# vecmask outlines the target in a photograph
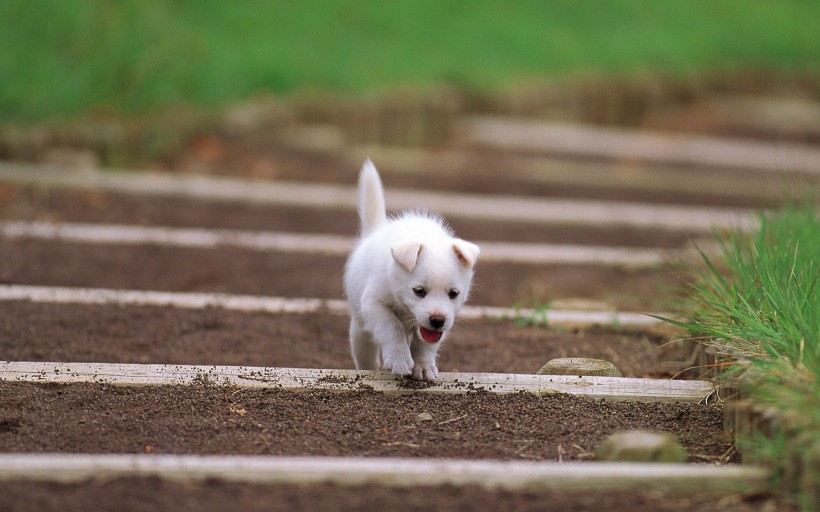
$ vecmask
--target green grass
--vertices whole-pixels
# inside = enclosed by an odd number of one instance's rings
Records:
[[[529,301],[519,301],[511,307],[514,313],[514,321],[517,326],[522,327],[539,327],[550,328],[549,316],[549,312],[552,308],[551,302],[543,303],[536,299],[529,306]],[[523,309],[528,309],[529,311],[524,312]]]
[[[727,365],[724,377],[737,379],[738,385],[765,415],[775,418],[773,431],[739,440],[750,458],[766,462],[782,471],[785,481],[798,487],[803,479],[802,498],[807,509],[817,505],[820,495],[816,482],[820,463],[820,393],[820,217],[814,206],[788,207],[780,213],[762,216],[759,229],[752,234],[736,232],[718,236],[722,241],[722,259],[716,263],[706,259],[710,271],[692,288],[692,304],[688,314],[689,321],[676,323],[706,337],[705,341]],[[813,463],[815,470],[807,470]]]
[[[820,285],[820,222],[814,209],[809,207],[792,207],[777,215],[762,215],[760,227],[754,234],[734,232],[722,236],[723,272],[707,259],[710,271],[694,289],[696,304],[691,313],[694,327],[711,337],[718,339],[716,346],[724,355],[768,364],[782,358],[795,367],[805,367],[808,371],[820,375],[820,301],[818,296]]]
[[[638,0],[579,2],[574,0],[532,1],[493,1],[423,0],[387,2],[356,0],[249,1],[193,0],[7,0],[0,3],[0,121],[22,121],[78,115],[91,109],[130,114],[184,102],[205,107],[222,105],[264,91],[282,94],[312,88],[361,93],[395,87],[444,83],[479,90],[498,90],[518,80],[589,71],[600,73],[629,73],[649,70],[685,74],[706,70],[743,67],[783,70],[806,69],[820,61],[820,38],[815,37],[820,15],[813,0],[750,2],[746,0]]]

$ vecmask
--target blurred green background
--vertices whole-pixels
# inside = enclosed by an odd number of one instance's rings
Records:
[[[650,71],[684,75],[713,70],[740,69],[770,70],[774,72],[817,69],[820,59],[820,5],[816,0],[768,1],[739,0],[507,1],[420,0],[408,1],[324,0],[277,1],[171,0],[112,1],[108,0],[7,0],[0,2],[0,122],[23,122],[67,118],[95,111],[124,116],[182,104],[207,108],[229,104],[259,93],[287,94],[308,89],[363,93],[403,86],[453,85],[466,90],[497,91],[523,80],[541,79],[588,71],[616,74]]]

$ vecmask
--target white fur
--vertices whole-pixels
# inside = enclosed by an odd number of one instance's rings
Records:
[[[383,187],[376,169],[368,159],[360,171],[358,211],[361,223],[361,237],[352,252],[345,267],[344,286],[351,309],[350,340],[352,354],[357,369],[377,369],[381,366],[397,375],[410,375],[419,380],[430,380],[437,377],[436,354],[453,325],[457,312],[467,298],[479,249],[475,244],[456,238],[440,218],[419,212],[405,212],[394,218],[386,216]],[[423,330],[433,339],[440,333],[440,339],[434,343],[426,342],[422,334]]]

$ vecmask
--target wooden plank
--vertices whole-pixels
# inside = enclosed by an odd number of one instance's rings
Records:
[[[711,382],[609,377],[443,372],[435,382],[428,383],[412,381],[381,371],[371,371],[233,366],[31,362],[0,362],[0,380],[18,382],[59,383],[65,384],[87,382],[126,386],[159,385],[187,385],[205,382],[251,388],[275,388],[292,390],[317,389],[340,391],[353,391],[367,389],[391,393],[467,393],[481,390],[494,393],[508,393],[527,392],[541,395],[561,393],[611,399],[643,401],[673,401],[700,402],[708,400],[715,394],[715,387]]]
[[[630,226],[644,228],[694,231],[710,233],[716,228],[753,228],[757,223],[757,212],[747,209],[677,205],[635,204],[630,202],[535,198],[529,197],[451,193],[389,188],[386,193],[388,208],[396,210],[424,208],[444,215],[496,221],[501,220],[529,223],[608,226]],[[16,163],[0,163],[0,181],[35,185],[81,189],[101,189],[134,194],[173,197],[188,197],[211,201],[236,201],[329,209],[356,209],[355,187],[342,185],[251,181],[228,178],[123,172],[70,172],[52,167],[40,167]]]
[[[405,458],[217,456],[31,454],[0,454],[0,480],[21,479],[47,481],[78,482],[90,479],[157,476],[178,481],[202,481],[208,479],[277,484],[304,484],[328,482],[340,485],[375,484],[408,487],[424,485],[476,485],[513,490],[540,489],[560,489],[573,491],[651,489],[658,491],[708,493],[759,492],[769,490],[770,474],[765,468],[738,465],[716,466],[681,464],[583,462],[553,463],[518,461],[448,460]]]
[[[778,142],[766,144],[756,140],[708,137],[700,135],[639,131],[608,127],[604,128],[573,124],[490,117],[475,117],[464,122],[465,134],[468,140],[479,145],[509,151],[547,152],[586,158],[602,158],[616,160],[640,161],[663,164],[737,168],[776,175],[786,173],[801,173],[813,175],[820,173],[820,150],[810,145]]]
[[[199,309],[208,307],[247,312],[260,312],[276,314],[324,313],[346,315],[350,312],[346,301],[337,299],[295,298],[227,294],[153,291],[19,285],[0,285],[0,301],[25,300],[44,303],[99,304],[114,304],[134,306],[155,306]],[[548,325],[566,328],[581,328],[598,325],[665,333],[671,330],[670,325],[644,313],[607,310],[572,310],[550,309],[538,314],[538,318],[544,318]],[[459,319],[483,319],[529,318],[536,314],[532,308],[510,308],[479,306],[465,306],[459,313]],[[674,317],[669,313],[655,313],[663,317]]]
[[[784,190],[778,186],[786,179],[795,190],[815,182],[819,176],[808,174],[793,174],[788,177],[763,173],[750,173],[746,171],[715,172],[715,168],[665,164],[661,166],[648,162],[639,162],[634,160],[611,162],[557,157],[528,151],[524,152],[508,152],[499,156],[492,166],[504,168],[505,178],[520,183],[525,187],[529,184],[549,184],[557,186],[600,187],[616,191],[674,192],[702,197],[705,192],[714,196],[779,201],[784,199]],[[426,177],[475,165],[476,157],[473,151],[462,149],[442,150],[431,157],[428,150],[405,148],[367,146],[349,148],[347,159],[351,168],[356,168],[367,157],[392,172],[421,177]],[[488,169],[477,169],[476,172],[489,173]]]
[[[36,286],[28,285],[0,285],[0,300],[24,300],[41,303],[102,305],[108,304],[140,306],[176,307],[186,309],[219,308],[233,311],[278,313],[304,313],[325,312],[339,314],[348,314],[347,302],[343,300],[242,295],[219,293],[173,292],[144,290],[129,290],[94,288]]]
[[[329,234],[309,234],[278,232],[258,232],[216,229],[100,224],[0,221],[0,237],[15,238],[53,240],[94,244],[119,245],[152,245],[206,249],[233,247],[256,251],[269,251],[346,256],[354,245],[356,238]],[[633,268],[652,267],[679,260],[683,257],[684,252],[654,248],[638,248],[628,247],[475,241],[481,248],[481,261],[496,261],[526,264],[541,264],[606,265]]]

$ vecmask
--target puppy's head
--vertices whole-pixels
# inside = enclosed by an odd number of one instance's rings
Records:
[[[475,263],[480,249],[474,244],[454,237],[444,241],[427,242],[412,240],[397,242],[391,249],[395,267],[391,284],[394,295],[414,318],[419,335],[428,343],[437,343],[453,325],[456,314],[467,298],[470,288]]]

